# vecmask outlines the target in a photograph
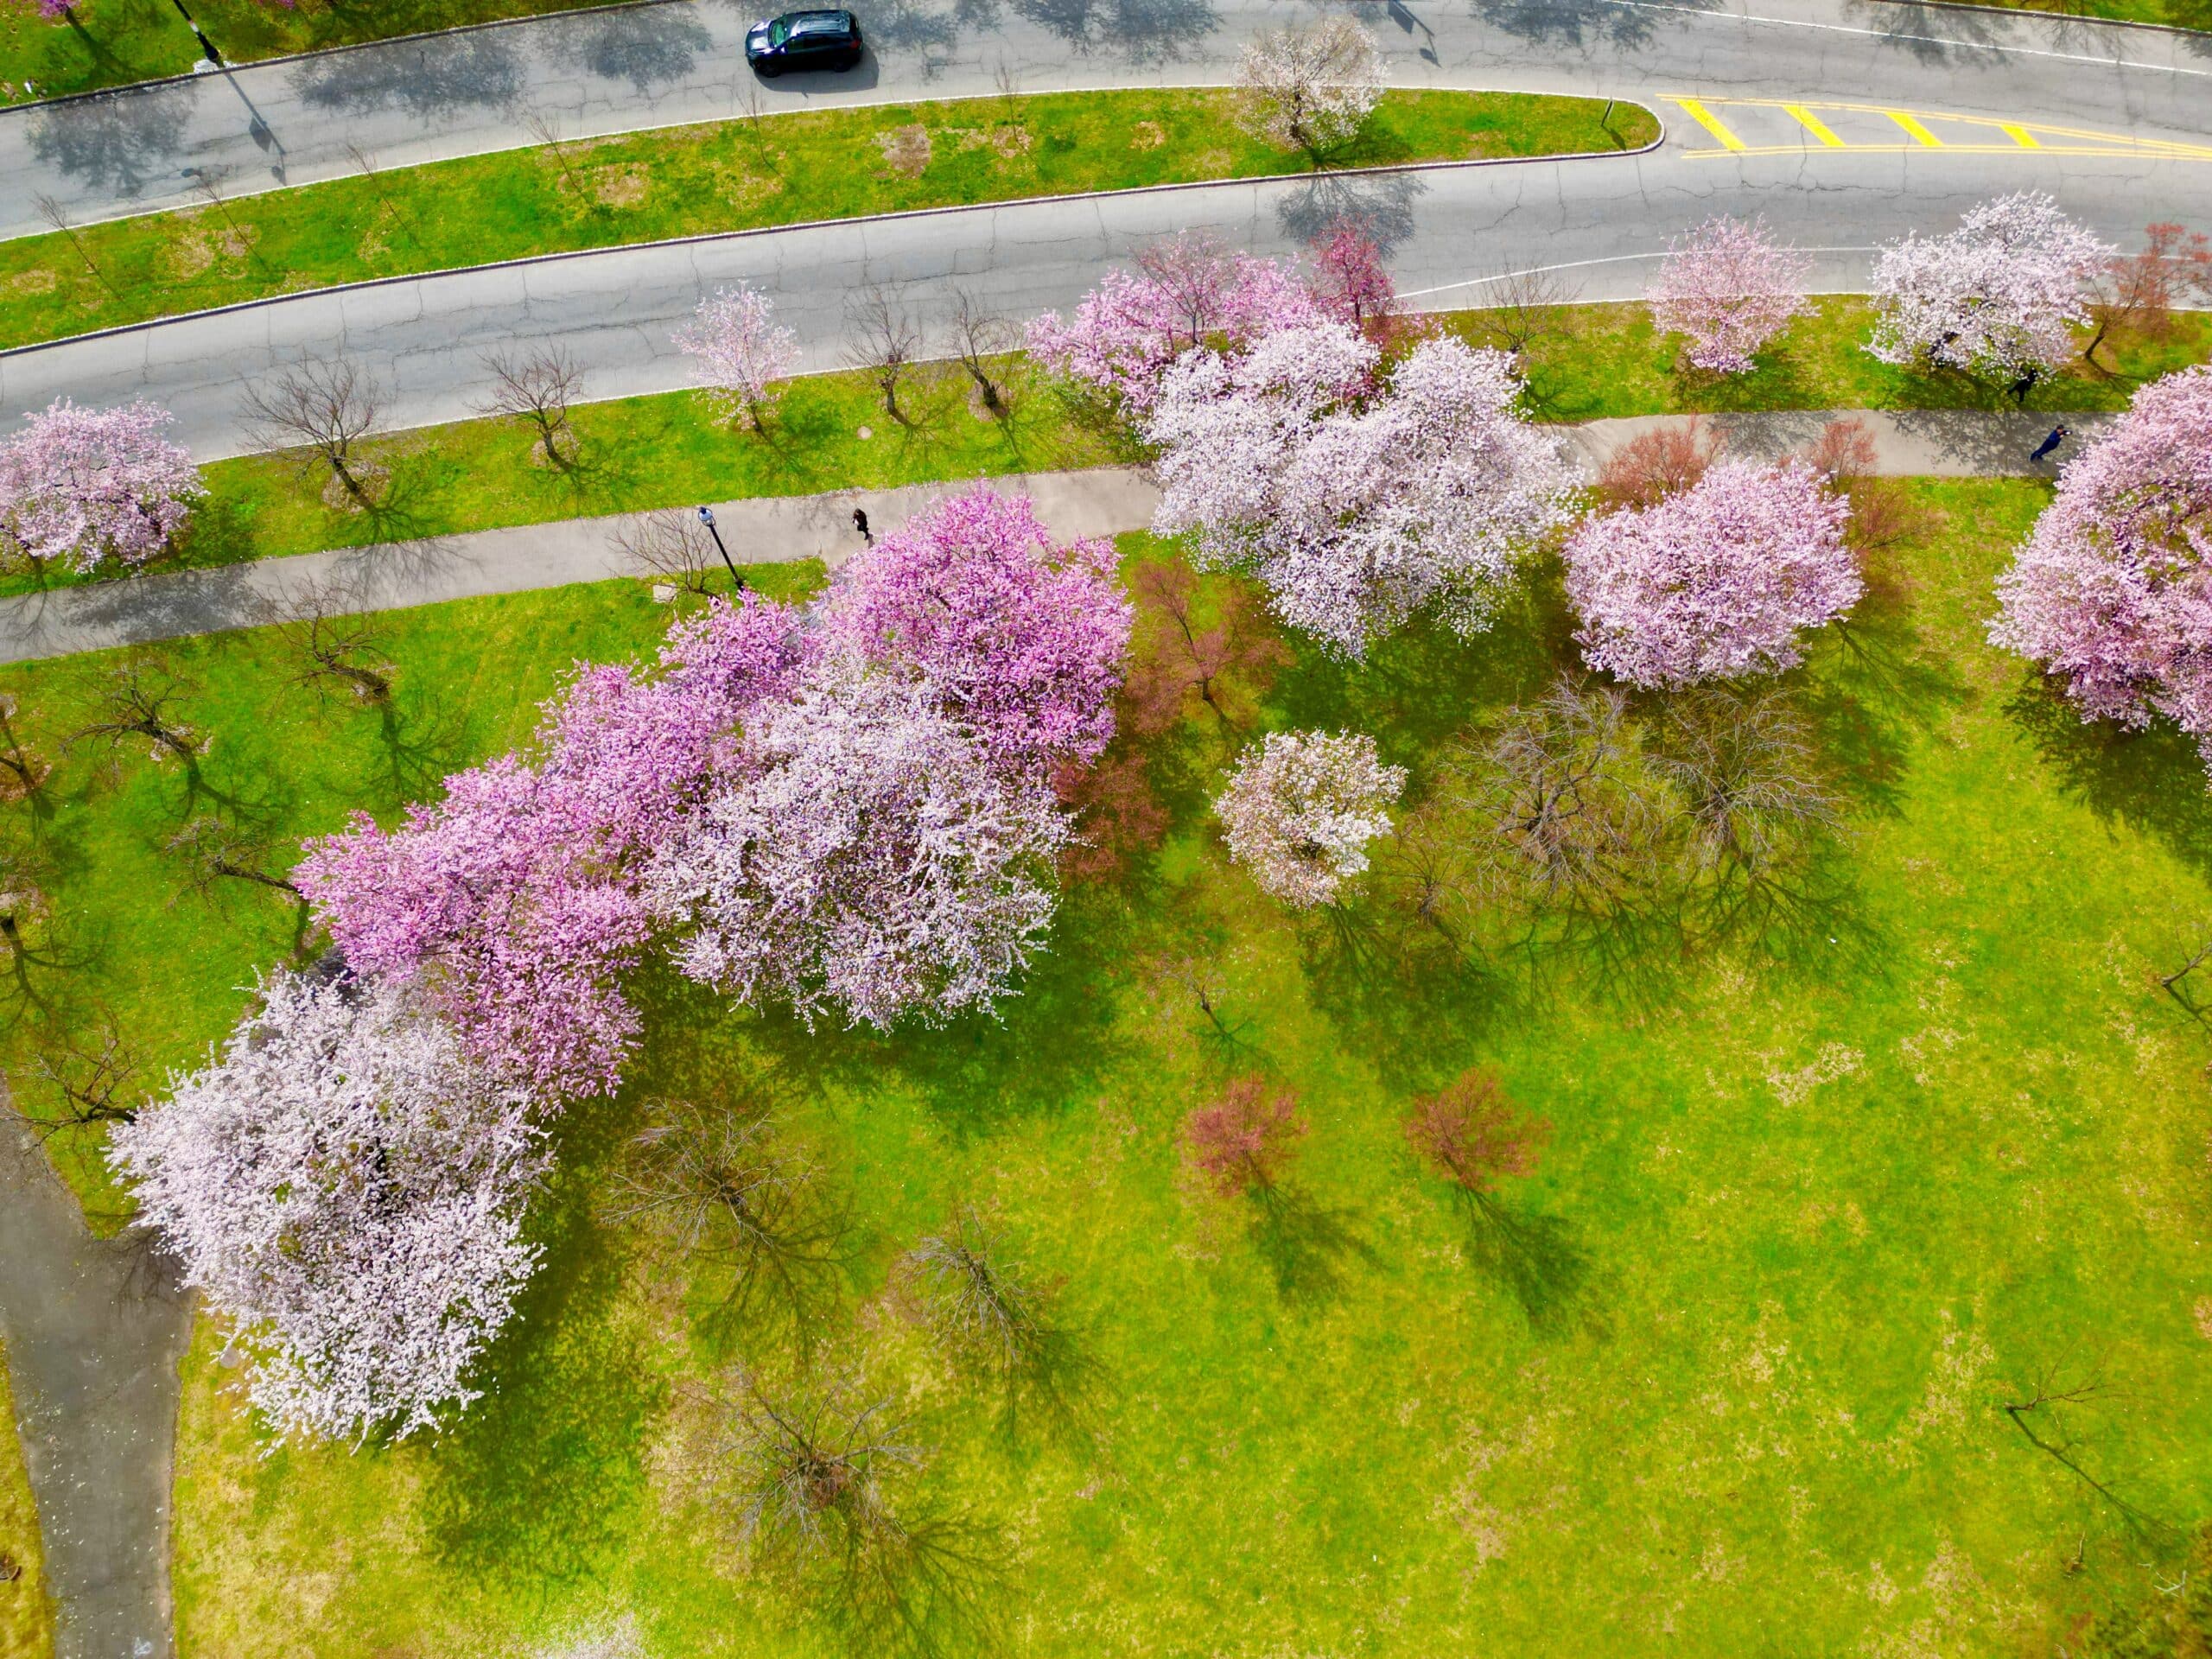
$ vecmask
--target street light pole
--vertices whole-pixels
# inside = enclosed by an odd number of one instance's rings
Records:
[[[194,35],[201,47],[207,60],[219,67],[224,67],[224,60],[213,43],[205,34],[188,10],[183,0],[172,0],[172,3]]]
[[[715,519],[711,508],[702,505],[697,510],[700,520],[709,531],[733,579],[735,591],[745,591],[747,585],[738,572],[720,536]]]

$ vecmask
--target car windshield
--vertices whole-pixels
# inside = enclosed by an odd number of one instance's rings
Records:
[[[785,20],[779,18],[769,24],[768,35],[770,45],[779,48],[787,42],[791,31],[790,26]]]

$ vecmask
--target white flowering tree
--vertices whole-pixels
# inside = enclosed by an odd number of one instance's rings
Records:
[[[979,737],[944,713],[926,683],[909,676],[848,666],[825,670],[787,702],[766,708],[746,728],[747,776],[707,804],[694,830],[664,858],[650,880],[657,907],[688,927],[675,948],[680,969],[750,1004],[785,1000],[810,1022],[826,1011],[882,1028],[910,1012],[931,1020],[991,1005],[1025,965],[1053,914],[1052,864],[1069,830],[1042,776],[997,769]]]
[[[736,289],[722,289],[700,304],[692,321],[676,333],[674,344],[696,359],[709,399],[721,416],[758,429],[772,402],[772,384],[790,376],[800,359],[794,334],[774,322],[772,302],[759,291],[741,283]]]
[[[1354,140],[1382,96],[1384,82],[1383,60],[1374,35],[1348,17],[1331,16],[1310,29],[1291,29],[1263,34],[1243,48],[1237,71],[1243,124],[1255,137],[1282,149],[1302,150],[1316,161]]]
[[[1694,367],[1725,375],[1749,372],[1755,365],[1756,354],[1809,306],[1804,291],[1811,264],[1794,249],[1778,245],[1762,220],[1715,216],[1670,246],[1649,293],[1655,325],[1662,331],[1685,335],[1684,358]]]
[[[2117,251],[2066,216],[2050,195],[2025,191],[1985,202],[1969,211],[1952,233],[1924,238],[1913,234],[1881,250],[1875,262],[1872,288],[1878,315],[1866,349],[1880,360],[1902,365],[1952,368],[1988,379],[2037,375],[2062,365],[2072,353],[2070,330],[2089,321],[2093,285]]]
[[[1162,497],[1154,525],[1162,534],[1195,533],[1200,564],[1247,570],[1264,584],[1279,616],[1351,657],[1427,608],[1465,635],[1485,628],[1529,550],[1564,520],[1574,475],[1550,438],[1522,420],[1514,405],[1520,387],[1508,357],[1448,338],[1422,341],[1377,385],[1375,348],[1344,324],[1330,322],[1276,331],[1233,362],[1192,353],[1170,374],[1146,435],[1158,448]]]
[[[1391,829],[1390,811],[1408,780],[1404,769],[1382,764],[1373,738],[1360,733],[1274,732],[1244,750],[1224,793],[1213,804],[1230,852],[1266,892],[1296,908],[1331,903],[1344,881],[1368,868],[1367,843]]]
[[[315,980],[279,971],[217,1059],[175,1082],[170,1097],[114,1131],[110,1161],[134,1184],[143,1220],[177,1255],[212,1312],[232,1321],[254,1362],[250,1395],[280,1437],[359,1441],[375,1433],[410,1434],[478,1395],[468,1376],[537,1258],[518,1233],[524,1198],[547,1157],[528,1096],[495,1084],[404,981]]]

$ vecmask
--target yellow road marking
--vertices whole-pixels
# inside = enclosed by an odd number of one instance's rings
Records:
[[[1744,146],[1732,152],[1718,149],[1688,149],[1679,152],[1683,159],[1718,159],[1764,156],[1802,156],[1806,153],[1802,144]],[[2126,153],[2109,149],[2075,145],[2041,145],[2034,153],[2038,156],[2053,156],[2109,157]],[[2015,144],[1948,144],[1942,147],[1954,155],[2020,156],[2024,153]],[[1925,147],[1917,144],[1903,143],[1888,144],[1853,143],[1847,145],[1846,153],[1856,155],[1917,154]],[[2177,151],[2154,156],[2158,159],[2212,161],[2212,155]]]
[[[2009,136],[2019,148],[2031,149],[2043,148],[2035,136],[2024,126],[2010,124],[2002,124],[2000,129]]]
[[[1895,110],[1888,110],[1884,111],[1891,120],[1922,146],[1932,148],[1942,147],[1942,142],[1910,114]]]
[[[1846,143],[1827,126],[1802,105],[1785,104],[1782,107],[1826,147],[1844,148]]]
[[[1746,147],[1732,131],[1708,111],[1702,102],[1695,99],[1678,98],[1673,100],[1688,115],[1707,130],[1729,151],[1744,151]]]

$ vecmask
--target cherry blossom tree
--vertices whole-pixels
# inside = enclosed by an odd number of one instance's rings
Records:
[[[745,766],[656,866],[647,887],[658,912],[688,926],[673,948],[681,971],[749,1005],[786,999],[809,1023],[827,1011],[884,1029],[910,1012],[932,1021],[993,1003],[1027,964],[1052,914],[1052,866],[1069,830],[1045,779],[1009,774],[994,765],[988,743],[946,713],[925,682],[833,659],[790,700],[764,704],[747,723]]]
[[[1111,270],[1065,323],[1052,311],[1033,319],[1027,332],[1030,351],[1049,371],[1068,377],[1139,416],[1150,409],[1166,370],[1183,352],[1211,340],[1235,351],[1269,329],[1314,321],[1314,300],[1294,273],[1275,263],[1230,251],[1215,238],[1194,232],[1151,245],[1137,256],[1135,271]]]
[[[1408,780],[1404,769],[1382,764],[1372,737],[1356,733],[1271,732],[1243,753],[1225,791],[1214,803],[1229,851],[1265,891],[1296,908],[1332,902],[1344,881],[1366,870],[1368,842],[1390,830],[1390,811]]]
[[[1382,94],[1384,66],[1375,35],[1348,17],[1332,15],[1312,28],[1268,31],[1243,47],[1237,68],[1241,124],[1254,136],[1280,149],[1302,150],[1315,162],[1355,139]]]
[[[1685,356],[1693,366],[1724,375],[1749,372],[1758,353],[1808,307],[1803,289],[1810,276],[1810,262],[1794,250],[1777,244],[1761,217],[1747,221],[1722,214],[1710,219],[1685,238],[1672,242],[1649,293],[1656,327],[1687,336]]]
[[[721,289],[698,306],[693,321],[675,334],[674,344],[698,360],[710,401],[722,417],[759,429],[772,401],[770,385],[791,374],[800,359],[794,334],[773,322],[773,305],[766,296],[743,283],[734,289]]]
[[[311,844],[296,875],[320,918],[357,971],[398,977],[420,976],[474,1058],[556,1097],[613,1089],[638,1023],[616,981],[645,945],[652,919],[638,880],[647,861],[705,798],[745,710],[795,683],[801,653],[793,615],[749,594],[672,631],[656,677],[615,666],[587,667],[547,706],[532,757],[512,753],[449,778],[444,800],[416,807],[390,832],[359,814],[348,831]]]
[[[1273,331],[1236,360],[1197,351],[1170,372],[1145,435],[1158,448],[1162,495],[1154,525],[1162,534],[1195,533],[1200,566],[1246,569],[1266,587],[1276,614],[1347,657],[1431,607],[1462,634],[1484,629],[1529,550],[1565,518],[1573,474],[1549,437],[1522,421],[1514,406],[1519,386],[1508,357],[1441,337],[1416,345],[1373,393],[1376,349],[1340,323],[1323,322]]]
[[[185,1274],[255,1358],[250,1395],[280,1438],[360,1440],[382,1431],[404,1437],[477,1396],[469,1376],[485,1345],[505,1321],[538,1253],[518,1235],[524,1199],[547,1159],[529,1096],[475,1064],[409,981],[310,978],[279,972],[261,987],[261,1001],[206,1068],[175,1081],[170,1097],[113,1129],[110,1162],[134,1186],[142,1219],[183,1262]]]
[[[2129,410],[2063,470],[2056,493],[1999,584],[2000,613],[1990,632],[1993,642],[2029,658],[2061,681],[2085,721],[2108,720],[2134,729],[2165,715],[2196,739],[2212,766],[2212,366],[2198,365],[2150,384],[2138,391]]]
[[[1925,239],[1913,233],[1878,252],[1872,287],[1879,315],[1866,349],[1880,360],[1897,365],[1954,368],[1986,379],[2033,376],[2062,365],[2071,353],[2069,330],[2089,321],[2093,285],[2116,251],[2063,214],[2050,195],[2026,191],[1984,202],[1964,215],[1957,231]]]
[[[937,503],[847,563],[821,609],[825,649],[866,661],[915,669],[945,709],[969,726],[996,764],[1034,770],[1062,760],[1093,761],[1113,737],[1113,701],[1131,627],[1131,609],[1116,582],[1112,543],[1099,539],[1057,547],[1028,499],[980,487]]]
[[[58,563],[86,573],[111,559],[133,571],[170,546],[189,517],[191,499],[207,493],[188,453],[165,435],[173,416],[156,404],[142,400],[106,410],[79,407],[64,397],[0,444],[0,537],[36,568]]]
[[[1864,586],[1844,537],[1849,506],[1811,466],[1794,457],[1774,466],[1726,461],[1713,465],[1695,485],[1648,508],[1611,513],[1587,521],[1564,548],[1568,597],[1582,621],[1576,637],[1590,665],[1643,687],[1669,687],[1785,670],[1801,660],[1798,635],[1840,617],[1859,600]]]

